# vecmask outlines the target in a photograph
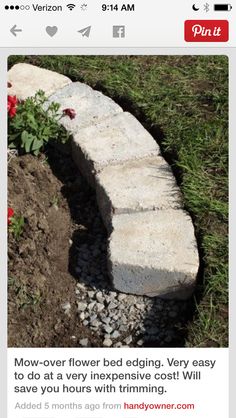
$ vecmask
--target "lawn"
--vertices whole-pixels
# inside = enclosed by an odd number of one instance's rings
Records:
[[[152,134],[160,145],[164,156],[171,165],[183,194],[185,207],[191,214],[195,227],[201,259],[201,264],[196,292],[189,305],[189,322],[186,327],[186,347],[227,346],[228,328],[227,320],[228,266],[228,225],[227,221],[228,209],[228,58],[224,56],[160,56],[156,57],[102,56],[14,56],[9,59],[10,66],[17,62],[27,62],[65,74],[74,81],[82,81],[103,92],[119,103],[124,109],[133,113]]]

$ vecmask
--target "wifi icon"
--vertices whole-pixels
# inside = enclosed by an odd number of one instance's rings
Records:
[[[76,6],[75,4],[68,4],[66,7],[70,10],[72,11]]]

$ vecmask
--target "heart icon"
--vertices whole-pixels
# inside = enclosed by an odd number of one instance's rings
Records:
[[[46,29],[47,34],[52,37],[57,33],[58,29],[56,26],[47,26]]]

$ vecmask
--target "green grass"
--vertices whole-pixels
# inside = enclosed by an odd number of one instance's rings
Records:
[[[171,165],[183,193],[185,207],[190,212],[194,222],[201,258],[201,266],[198,285],[194,298],[195,309],[187,328],[186,346],[204,347],[209,346],[227,346],[228,327],[227,322],[228,256],[228,235],[227,224],[228,202],[228,86],[228,59],[224,56],[191,56],[125,57],[100,56],[96,57],[54,56],[10,57],[9,65],[24,61],[56,71],[71,77],[73,81],[83,81],[107,94],[136,116],[155,137],[161,146],[163,154]]]

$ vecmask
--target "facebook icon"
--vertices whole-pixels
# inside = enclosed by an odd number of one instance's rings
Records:
[[[124,38],[125,36],[125,26],[113,26],[113,37],[116,38]]]

